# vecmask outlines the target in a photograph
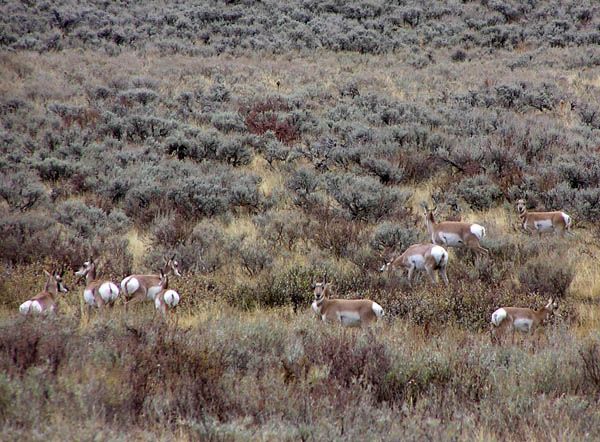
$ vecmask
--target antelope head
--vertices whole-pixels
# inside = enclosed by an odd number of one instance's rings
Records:
[[[181,274],[179,270],[179,264],[177,260],[175,258],[176,254],[172,254],[174,255],[167,260],[165,260],[165,265],[164,272],[166,273],[170,271],[172,271],[176,276],[181,277]]]
[[[550,298],[544,308],[546,310],[550,312],[551,313],[558,308],[558,303],[551,298]]]
[[[64,274],[64,269],[61,268],[60,270],[54,270],[50,273],[44,269],[44,272],[48,278],[46,289],[48,292],[51,287],[54,292],[59,293],[57,292],[67,293],[68,289],[63,283],[62,278]]]
[[[383,264],[379,270],[379,272],[384,272],[389,269],[393,261],[396,259],[396,255],[394,254],[393,254],[388,261],[387,261]]]
[[[519,199],[516,204],[516,207],[519,214],[522,214],[526,212],[526,203],[524,199]]]
[[[331,287],[330,283],[327,283],[327,275],[325,274],[323,282],[317,283],[313,283],[314,295],[314,299],[317,304],[319,304],[324,300],[326,295]]]
[[[95,272],[96,265],[92,258],[90,257],[88,261],[85,261],[78,271],[74,273],[81,278],[78,279],[85,279],[89,273],[94,272]]]

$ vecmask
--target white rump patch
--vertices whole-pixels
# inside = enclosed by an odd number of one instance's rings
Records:
[[[480,240],[485,237],[486,233],[484,227],[478,224],[472,224],[470,228],[471,233],[478,237],[479,241]]]
[[[174,290],[167,290],[164,294],[163,296],[165,304],[172,308],[177,306],[179,302],[180,298],[179,294]]]
[[[499,326],[507,316],[507,311],[503,308],[498,308],[492,315],[491,321],[495,326]]]
[[[553,224],[551,219],[546,219],[542,220],[534,221],[534,227],[538,230],[542,232],[554,230]]]
[[[463,242],[460,236],[460,235],[453,233],[445,232],[441,232],[438,234],[439,240],[435,243],[439,245],[439,241],[440,242],[444,245],[451,246],[455,247],[464,245],[463,244]]]
[[[29,300],[20,305],[19,310],[20,313],[24,315],[27,315],[30,311],[30,309],[32,302],[33,301]]]
[[[101,297],[105,303],[109,303],[115,301],[119,294],[119,289],[114,283],[110,282],[105,282],[99,287],[98,291]]]
[[[43,313],[42,312],[43,309],[41,304],[37,301],[32,301],[30,308],[30,312],[37,314]]]
[[[438,264],[439,266],[442,261],[447,262],[448,258],[448,254],[446,250],[443,247],[439,246],[434,246],[431,250],[431,254],[434,258],[437,264]]]
[[[95,301],[94,297],[93,292],[92,290],[85,289],[84,292],[84,299],[87,304],[91,306],[93,306],[95,305]]]
[[[124,279],[121,283],[121,287],[122,287],[124,293],[128,296],[130,296],[134,293],[139,289],[140,285],[139,281],[134,277],[129,277]]]
[[[514,320],[513,327],[517,330],[521,332],[527,333],[530,332],[533,322],[533,320],[526,318],[519,318]]]
[[[564,221],[566,227],[570,227],[571,223],[571,217],[567,214],[563,212],[561,212],[561,215]]]
[[[337,313],[338,318],[342,324],[342,325],[347,326],[356,326],[360,325],[361,321],[360,314],[354,311],[341,311]]]
[[[372,306],[372,310],[377,317],[380,318],[384,316],[384,309],[378,303],[374,302],[373,302]]]

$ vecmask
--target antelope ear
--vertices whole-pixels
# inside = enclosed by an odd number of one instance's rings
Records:
[[[173,260],[175,259],[176,255],[176,253],[174,253],[170,259]]]

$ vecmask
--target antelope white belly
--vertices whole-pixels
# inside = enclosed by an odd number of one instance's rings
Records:
[[[157,294],[162,290],[160,286],[151,286],[153,287],[149,287],[147,293],[147,298],[151,300],[154,300]]]
[[[543,232],[554,230],[551,219],[545,219],[547,220],[543,220],[535,221],[534,224],[535,228],[540,231]]]
[[[84,289],[84,299],[87,304],[91,306],[93,306],[95,305],[95,301],[93,293],[93,291],[91,290],[86,289],[85,291]]]
[[[409,258],[409,262],[413,264],[416,269],[420,269],[421,270],[425,268],[425,261],[422,255],[416,254],[418,255],[411,255]]]
[[[530,331],[533,321],[530,319],[522,318],[518,318],[520,319],[515,319],[513,325],[515,329],[526,333]]]
[[[454,246],[454,247],[463,245],[463,241],[459,235],[454,233],[440,232],[438,235],[439,240],[435,242],[439,244],[440,242],[444,245],[450,246]]]
[[[361,321],[360,315],[358,312],[348,311],[341,311],[337,313],[338,318],[342,324],[342,325],[347,326],[356,326],[360,325]]]

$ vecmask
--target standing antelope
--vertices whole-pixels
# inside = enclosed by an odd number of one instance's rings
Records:
[[[154,299],[155,306],[156,310],[162,313],[163,317],[167,315],[167,311],[173,311],[178,304],[179,304],[180,298],[179,294],[174,290],[168,288],[168,274],[165,274],[161,269],[160,274],[160,279],[159,286],[161,289],[156,295]]]
[[[359,326],[363,324],[368,324],[375,321],[384,315],[384,310],[378,303],[365,299],[356,299],[352,300],[342,299],[326,299],[326,297],[331,291],[331,284],[327,283],[325,278],[323,282],[314,284],[314,295],[315,299],[312,305],[313,310],[319,315],[323,321],[338,321],[344,326]]]
[[[44,273],[47,277],[44,290],[29,300],[21,304],[19,308],[20,313],[24,315],[35,314],[43,314],[54,313],[56,310],[56,301],[55,297],[60,292],[66,293],[68,290],[66,286],[62,282],[62,277],[64,273],[64,270],[58,271],[54,270],[50,273],[44,269]]]
[[[531,233],[536,231],[540,237],[543,232],[554,232],[558,229],[561,233],[564,238],[565,232],[571,233],[572,220],[570,216],[563,211],[545,212],[528,212],[526,206],[525,200],[521,199],[517,201],[516,207],[521,221],[521,226],[526,232]]]
[[[438,270],[441,277],[447,286],[449,283],[446,272],[448,261],[448,253],[443,247],[432,244],[413,244],[403,254],[394,256],[390,261],[382,266],[380,270],[382,272],[390,268],[394,269],[400,267],[408,270],[408,280],[410,285],[412,285],[412,278],[414,270],[425,270],[429,276],[433,284],[436,284],[434,271]]]
[[[126,277],[121,282],[121,287],[126,301],[125,303],[126,309],[129,303],[136,303],[145,299],[154,300],[157,293],[162,290],[160,286],[161,276],[158,274],[147,274],[145,275],[135,274]],[[170,259],[166,260],[162,273],[168,274],[172,272],[177,276],[181,276],[178,267],[178,262],[173,255]]]
[[[496,340],[498,331],[504,333],[508,327],[512,329],[512,344],[514,341],[515,331],[532,334],[541,323],[548,318],[553,311],[557,308],[557,304],[551,297],[545,306],[537,311],[529,308],[509,307],[503,307],[496,310],[492,315],[490,328],[492,341]]]
[[[433,244],[449,247],[467,247],[481,254],[489,254],[488,250],[480,245],[479,241],[485,237],[486,233],[484,227],[478,224],[473,223],[450,221],[436,223],[434,217],[437,208],[429,209],[423,205],[427,229]]]
[[[119,289],[117,285],[110,281],[99,279],[96,278],[96,264],[91,257],[88,261],[84,262],[82,266],[75,274],[81,277],[85,277],[86,286],[83,293],[85,302],[87,303],[90,308],[96,306],[100,308],[106,305],[113,305],[119,294]]]

